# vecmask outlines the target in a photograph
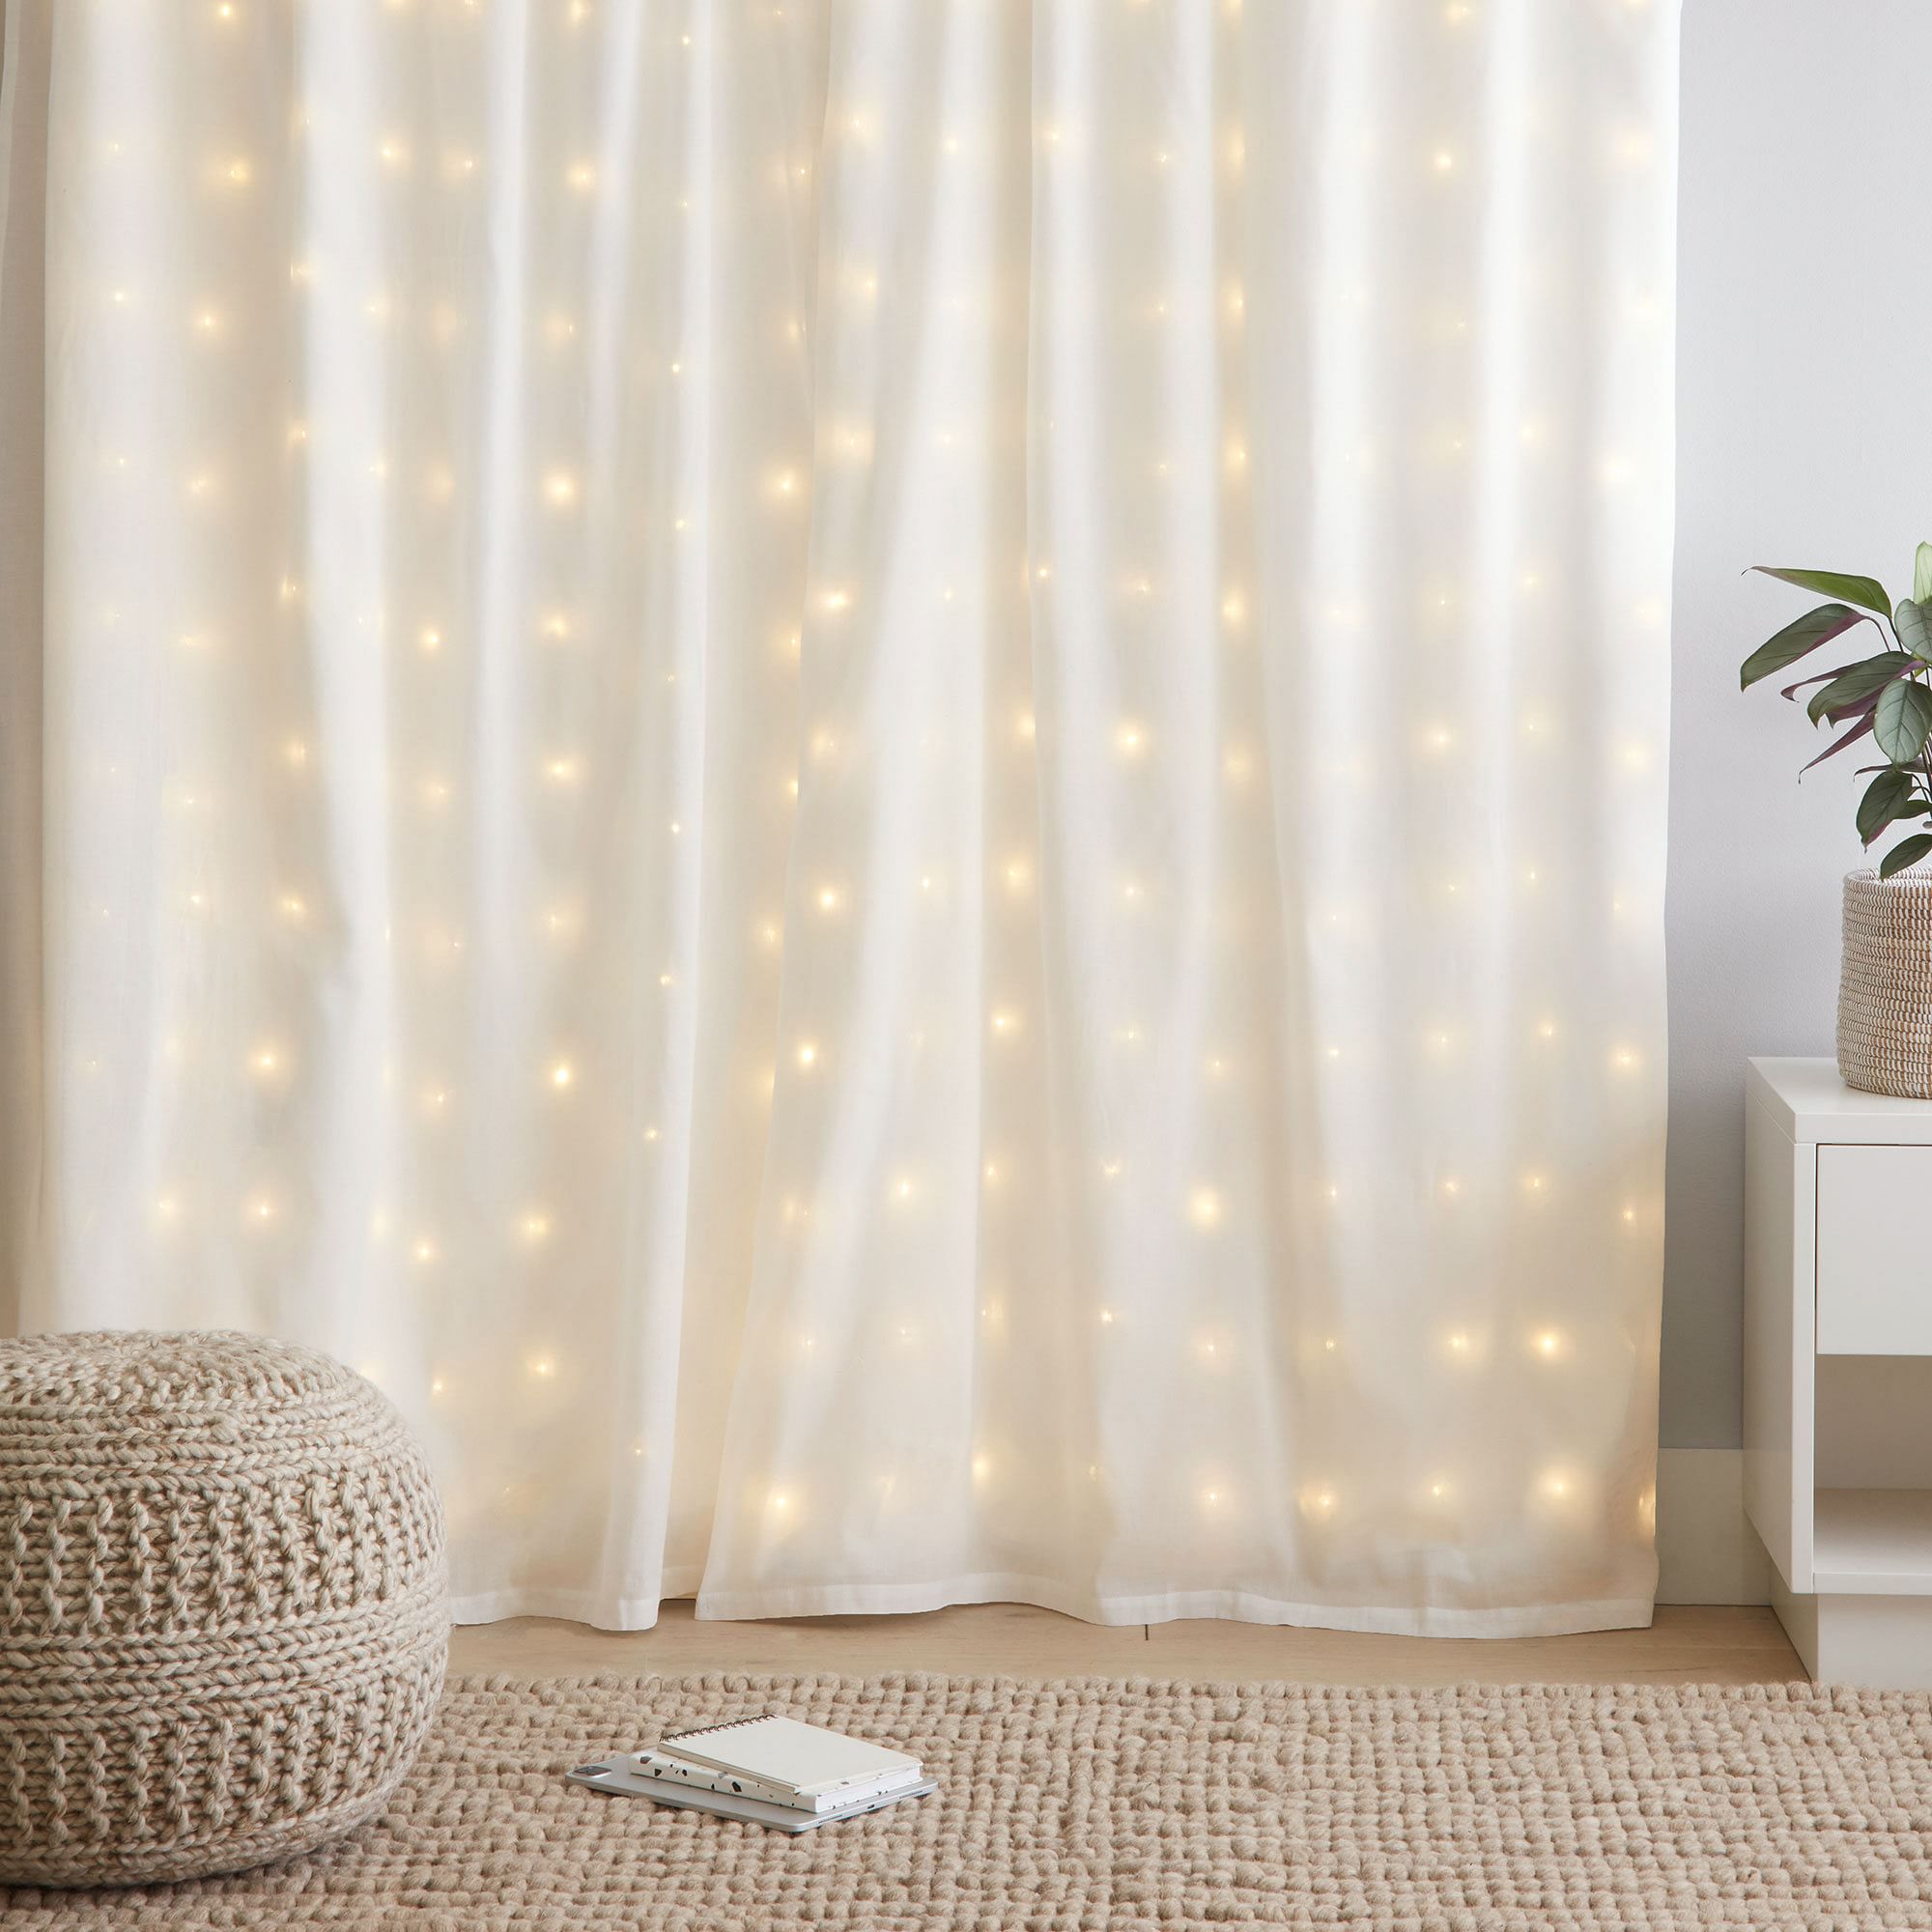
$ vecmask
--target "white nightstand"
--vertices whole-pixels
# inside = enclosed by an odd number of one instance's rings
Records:
[[[1845,1088],[1830,1059],[1751,1059],[1747,1069],[1745,1423],[1747,1511],[1775,1564],[1775,1607],[1809,1671],[1819,1681],[1904,1689],[1932,1689],[1932,1103],[1872,1096]]]

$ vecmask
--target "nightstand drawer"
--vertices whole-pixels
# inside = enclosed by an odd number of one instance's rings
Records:
[[[1932,1354],[1932,1147],[1820,1145],[1817,1150],[1817,1352],[1835,1354]]]

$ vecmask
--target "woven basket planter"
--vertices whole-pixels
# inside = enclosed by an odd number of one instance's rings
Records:
[[[318,1351],[240,1335],[129,1333],[49,1335],[0,1343],[0,1885],[137,1884],[227,1872],[311,1849],[379,1812],[414,1757],[439,1698],[447,1650],[442,1516],[428,1469],[401,1416],[374,1387]]]
[[[1844,881],[1842,967],[1836,1027],[1836,1053],[1839,1074],[1848,1086],[1865,1092],[1901,1097],[1932,1098],[1932,877],[1906,873],[1882,882],[1872,870],[1849,873]]]

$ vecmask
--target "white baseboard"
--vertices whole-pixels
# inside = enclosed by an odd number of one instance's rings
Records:
[[[1676,1605],[1768,1605],[1772,1600],[1771,1563],[1746,1516],[1743,1503],[1744,1452],[1740,1449],[1662,1449],[1659,1453],[1656,1544],[1659,1562],[1658,1603]]]

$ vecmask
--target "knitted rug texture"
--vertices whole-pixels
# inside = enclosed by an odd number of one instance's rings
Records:
[[[1297,1927],[1475,1928],[1932,1928],[1932,1697],[1804,1687],[1346,1689],[1088,1680],[1040,1683],[932,1676],[706,1677],[452,1681],[422,1756],[384,1814],[334,1845],[249,1874],[141,1890],[0,1893],[0,1918],[27,1932],[57,1928],[355,1926],[401,1932],[622,1927],[629,1932],[766,1932],[791,1927],[1005,1932],[1253,1923]],[[675,1728],[773,1709],[917,1751],[942,1783],[936,1795],[796,1837],[566,1784],[564,1769]]]

